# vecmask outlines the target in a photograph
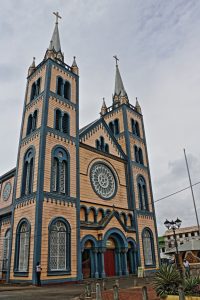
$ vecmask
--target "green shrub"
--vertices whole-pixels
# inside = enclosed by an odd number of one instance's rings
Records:
[[[184,291],[186,295],[199,295],[200,293],[200,278],[199,276],[197,277],[189,277],[184,279],[183,285]]]
[[[165,265],[161,265],[160,270],[156,272],[154,280],[154,285],[157,295],[160,295],[158,296],[163,297],[167,295],[177,295],[178,293],[178,288],[182,281],[179,271],[177,270],[175,266],[171,265],[167,265],[163,264]]]

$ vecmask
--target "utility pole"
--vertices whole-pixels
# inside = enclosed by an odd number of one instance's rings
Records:
[[[183,149],[184,151],[184,153],[186,164],[188,175],[190,185],[192,197],[195,211],[196,219],[198,228],[199,236],[200,238],[200,228],[198,216],[196,205],[194,194],[193,190],[193,186],[192,185],[190,173],[188,163],[185,149]]]

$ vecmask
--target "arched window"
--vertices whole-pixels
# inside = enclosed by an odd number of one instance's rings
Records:
[[[140,164],[144,164],[143,159],[143,155],[142,150],[143,149],[139,148],[138,153],[139,158],[139,162]]]
[[[119,121],[120,120],[116,119],[114,121],[115,130],[115,134],[118,135],[120,130],[119,129]]]
[[[31,90],[31,94],[30,101],[34,100],[34,99],[36,96],[36,83],[35,81],[32,85]]]
[[[120,131],[119,126],[119,120],[118,119],[114,119],[116,120],[112,121],[109,123],[109,127],[114,135],[118,135]]]
[[[63,149],[59,147],[54,150],[52,162],[52,191],[55,192],[62,194],[69,195],[69,156],[67,152]]]
[[[135,124],[135,128],[136,134],[139,138],[140,137],[140,133],[139,124],[136,120]]]
[[[15,257],[15,270],[19,271],[20,272],[28,272],[28,260],[29,256],[30,236],[30,225],[26,219],[22,220],[21,220],[18,226],[16,234],[16,247],[15,252],[16,250]]]
[[[32,131],[36,130],[37,126],[37,114],[38,114],[37,110],[36,110],[33,115],[32,122]]]
[[[69,82],[67,81],[65,81],[64,86],[64,98],[65,98],[69,100],[71,99],[71,87]]]
[[[100,139],[100,147],[102,151],[106,150],[104,148],[105,146],[104,137],[101,136]]]
[[[139,176],[138,181],[138,187],[139,201],[139,205],[141,210],[148,210],[148,201],[146,185],[144,178],[141,176]]]
[[[40,92],[41,78],[39,78],[36,83],[36,95],[37,97],[40,93]]]
[[[155,263],[154,246],[153,235],[150,229],[148,228],[149,229],[144,229],[142,235],[143,248],[144,258],[145,266],[150,266],[154,264]]]
[[[100,141],[98,140],[96,140],[95,144],[96,142],[96,149],[100,150]]]
[[[50,224],[49,229],[49,271],[70,271],[70,253],[71,245],[70,247],[71,239],[71,231],[69,223],[64,219],[62,218],[57,218]]]
[[[33,83],[31,89],[31,94],[30,101],[34,100],[40,93],[41,78],[37,78],[39,79]]]
[[[21,193],[23,197],[23,195],[27,195],[31,193],[32,193],[33,183],[33,166],[34,156],[33,149],[29,149],[26,154],[24,158],[23,174],[22,177],[22,191]]]
[[[107,144],[105,144],[105,152],[108,153],[109,153],[109,145]]]
[[[60,110],[58,108],[55,112],[55,129],[60,131],[61,129],[62,115]]]
[[[62,127],[63,133],[69,134],[69,126],[70,122],[69,119],[69,115],[66,113],[65,112],[62,118]]]
[[[139,157],[138,148],[135,144],[134,146],[134,150],[135,160],[138,164],[139,162]]]
[[[109,124],[109,128],[110,128],[113,134],[114,134],[114,126],[113,122],[110,122]]]
[[[61,96],[63,95],[63,79],[60,77],[58,77],[57,80],[57,94]]]
[[[3,242],[3,264],[2,268],[3,266],[3,271],[6,271],[8,267],[8,258],[9,252],[10,238],[10,234],[11,232],[9,228],[6,232]]]
[[[29,115],[27,125],[27,135],[28,135],[35,130],[36,130],[37,126],[37,113],[38,115],[37,109],[34,113]]]
[[[32,115],[29,115],[27,125],[27,135],[29,135],[31,133],[32,129]]]
[[[131,119],[131,123],[132,131],[133,134],[136,134],[135,122],[134,119]]]

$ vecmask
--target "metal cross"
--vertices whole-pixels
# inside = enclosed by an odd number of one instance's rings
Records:
[[[59,12],[53,12],[53,13],[56,17],[56,23],[58,23],[58,18],[62,19],[61,18],[61,15],[60,17]]]
[[[116,61],[116,67],[118,64],[119,59],[118,58],[117,55],[113,56],[113,57]]]

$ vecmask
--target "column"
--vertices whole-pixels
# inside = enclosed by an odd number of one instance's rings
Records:
[[[105,278],[106,277],[105,270],[104,260],[104,256],[105,248],[104,250],[103,248],[99,250],[101,259],[101,270],[102,268],[101,274],[101,278]]]
[[[116,250],[117,261],[118,263],[117,262],[118,267],[118,275],[121,276],[122,275],[121,262],[121,249],[119,248],[117,249]]]
[[[127,263],[127,256],[128,248],[126,248],[122,250],[124,261],[124,275],[129,275],[129,273]]]
[[[93,250],[94,260],[94,274],[95,278],[99,278],[98,265],[98,257],[97,259],[98,248],[96,248]]]

